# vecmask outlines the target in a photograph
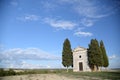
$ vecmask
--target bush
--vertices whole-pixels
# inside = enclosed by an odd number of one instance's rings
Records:
[[[5,73],[3,69],[0,69],[0,76],[5,76]]]
[[[5,70],[1,68],[0,71],[0,76],[2,77],[3,76],[7,76],[16,75],[16,73],[13,69],[9,69],[9,71],[3,71]]]

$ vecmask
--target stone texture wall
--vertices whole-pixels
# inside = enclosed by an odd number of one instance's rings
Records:
[[[87,57],[88,59],[87,54],[87,49],[86,49],[82,47],[78,47],[74,49],[73,52],[73,70],[74,72],[83,71],[91,71],[88,65],[88,61]],[[79,63],[82,62],[83,70],[80,70]]]

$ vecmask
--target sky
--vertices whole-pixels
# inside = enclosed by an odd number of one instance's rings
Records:
[[[103,40],[109,60],[109,68],[120,68],[120,49],[118,43],[119,45],[120,37],[119,38],[120,31],[119,33],[120,27],[120,1],[118,0],[0,0],[0,67],[3,68],[31,68],[29,69],[38,68],[63,68],[62,63],[62,53],[63,43],[66,38],[70,39],[71,47],[73,49],[79,46],[83,47],[88,48],[88,43],[89,45],[91,39],[97,39],[98,41]]]

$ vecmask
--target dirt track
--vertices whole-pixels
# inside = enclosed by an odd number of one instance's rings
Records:
[[[0,77],[0,80],[103,80],[103,79],[98,78],[94,77],[82,76],[77,77],[73,76],[64,76],[60,74],[28,74],[30,75],[26,75],[12,76]],[[105,80],[109,80],[110,79],[105,79]]]
[[[29,74],[31,75],[27,75],[13,76],[1,77],[0,80],[78,80],[78,79],[65,77],[66,76],[60,76],[56,74]],[[80,79],[80,80],[84,80],[82,79]]]

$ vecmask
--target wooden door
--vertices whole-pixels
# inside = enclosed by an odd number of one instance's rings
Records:
[[[79,62],[79,71],[83,71],[83,63],[81,62]]]

